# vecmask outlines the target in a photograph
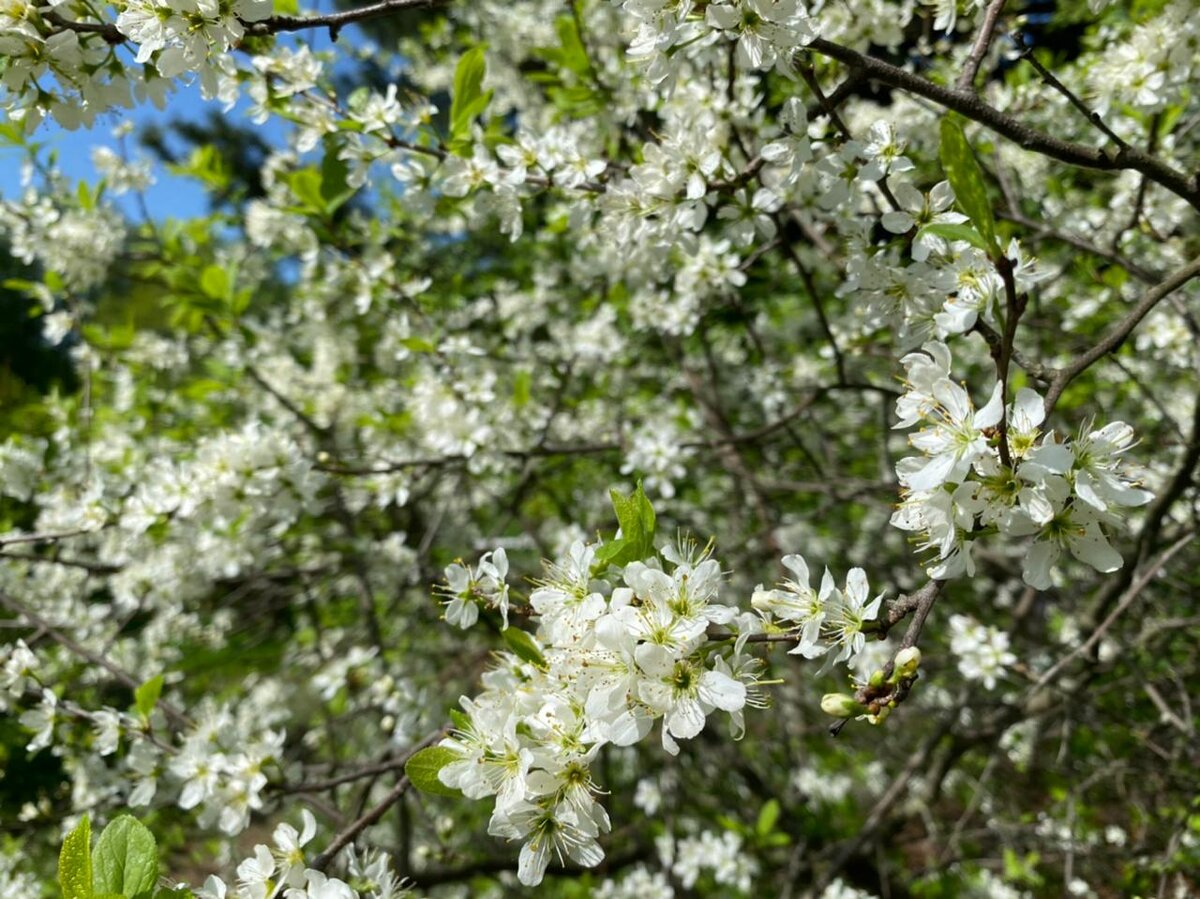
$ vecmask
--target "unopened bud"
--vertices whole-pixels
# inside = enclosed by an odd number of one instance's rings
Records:
[[[896,656],[894,662],[894,671],[896,676],[901,679],[911,678],[918,670],[921,660],[921,651],[916,647],[908,647],[900,651]]]
[[[866,713],[866,707],[847,694],[833,693],[823,695],[821,703],[821,710],[834,718],[847,718]]]
[[[885,682],[885,675],[884,670],[880,669],[873,672],[868,680],[868,684],[872,687],[882,687]]]

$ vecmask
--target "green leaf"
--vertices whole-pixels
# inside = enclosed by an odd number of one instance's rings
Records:
[[[405,772],[414,787],[421,791],[435,795],[461,797],[461,792],[445,785],[438,778],[438,772],[445,766],[462,758],[460,754],[444,747],[435,746],[422,749],[410,757],[405,765]]]
[[[347,202],[356,193],[356,189],[348,184],[349,169],[345,161],[340,156],[342,142],[333,136],[328,136],[324,142],[325,153],[322,160],[320,190],[320,195],[324,203],[324,209],[327,214],[331,214]]]
[[[502,637],[513,653],[523,660],[543,669],[547,668],[547,663],[541,651],[529,634],[515,627],[509,627],[502,632]]]
[[[283,175],[282,178],[307,212],[323,216],[327,203],[322,195],[322,176],[316,169],[309,167]]]
[[[761,837],[764,837],[773,831],[780,815],[780,806],[777,800],[772,799],[765,803],[760,811],[755,828],[756,834]]]
[[[587,76],[590,66],[586,49],[583,43],[574,17],[570,15],[562,15],[556,21],[556,28],[561,46],[560,64],[580,77]]]
[[[994,217],[983,174],[962,128],[954,118],[947,116],[942,119],[940,129],[941,138],[940,153],[942,164],[959,205],[981,234],[993,259],[1002,255],[997,241]]]
[[[966,241],[986,252],[988,248],[988,244],[976,229],[967,224],[933,223],[922,227],[917,234],[918,239],[926,233],[952,241]]]
[[[95,208],[95,199],[90,192],[87,182],[79,181],[77,188],[77,200],[81,208],[87,212]]]
[[[196,899],[191,890],[185,887],[178,887],[176,888],[160,888],[154,895],[154,899]]]
[[[163,675],[159,674],[146,681],[136,689],[134,694],[136,710],[141,714],[143,718],[148,720],[161,695],[164,681]]]
[[[639,480],[635,492],[627,498],[614,489],[609,492],[617,518],[621,528],[622,536],[636,559],[642,559],[653,554],[656,517],[650,501],[646,496]]]
[[[460,140],[466,137],[475,118],[484,111],[492,96],[491,90],[485,94],[482,90],[482,85],[486,72],[485,45],[479,45],[464,54],[457,64],[454,79],[450,116],[451,139]]]
[[[216,265],[207,265],[202,272],[199,283],[201,291],[210,298],[218,300],[224,300],[228,298],[232,287],[228,271],[224,267]]]
[[[110,822],[99,837],[94,854],[94,887],[97,893],[114,893],[133,899],[139,899],[153,890],[158,876],[157,843],[150,831],[132,816],[123,815]]]
[[[450,709],[449,716],[455,728],[460,731],[465,731],[469,729],[471,725],[470,718],[463,712],[457,709]]]
[[[529,404],[531,398],[532,378],[532,372],[527,369],[521,369],[516,372],[514,378],[513,398],[514,406],[521,408]]]
[[[58,871],[58,880],[62,894],[62,899],[93,899],[93,887],[92,864],[90,844],[90,820],[85,814],[80,822],[64,839],[60,852]]]

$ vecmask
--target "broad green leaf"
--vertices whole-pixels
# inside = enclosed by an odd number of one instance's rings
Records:
[[[216,300],[225,300],[230,293],[231,285],[229,273],[224,267],[215,264],[206,266],[202,272],[199,283],[203,293]]]
[[[954,118],[947,116],[941,120],[940,157],[949,182],[955,193],[957,202],[982,236],[991,255],[997,259],[1001,254],[997,240],[994,217],[983,174],[962,128]]]
[[[457,709],[450,709],[449,716],[456,730],[464,731],[469,730],[471,724],[470,718],[463,712]]]
[[[654,511],[639,481],[634,493],[627,497],[614,490],[609,491],[615,513],[621,528],[622,536],[636,559],[645,558],[654,552],[654,538],[656,519]]]
[[[60,852],[58,871],[58,880],[62,894],[62,899],[93,899],[94,895],[90,841],[90,820],[85,814],[80,822],[64,839]]]
[[[556,21],[556,28],[561,46],[561,53],[560,64],[581,77],[586,76],[590,68],[587,52],[580,36],[575,18],[570,15],[562,15]]]
[[[758,836],[763,837],[773,831],[778,820],[781,811],[780,806],[777,800],[771,799],[763,805],[756,823],[755,830]]]
[[[448,764],[461,759],[461,755],[444,747],[435,746],[422,749],[409,758],[405,765],[405,772],[414,787],[421,791],[435,795],[461,797],[461,792],[445,785],[438,778],[438,772]]]
[[[509,627],[502,632],[502,637],[513,653],[523,660],[542,668],[548,667],[546,661],[540,649],[527,633],[515,627]]]
[[[491,98],[491,92],[483,94],[482,85],[486,72],[485,45],[479,45],[467,52],[460,58],[455,71],[450,114],[450,129],[452,139],[463,139],[469,132],[470,126],[475,117],[483,112]]]
[[[322,194],[322,178],[320,173],[315,169],[311,167],[288,173],[282,178],[303,206],[305,211],[319,215],[324,215],[326,208],[326,201]]]
[[[137,710],[144,718],[148,720],[161,695],[164,681],[163,675],[159,674],[147,680],[135,690],[135,706]]]
[[[86,182],[80,181],[77,187],[77,200],[81,208],[87,211],[92,210],[95,206],[95,199],[92,195]]]
[[[514,404],[517,408],[521,408],[529,404],[531,398],[532,378],[532,373],[527,369],[521,369],[516,372],[514,378],[513,400]]]
[[[154,895],[154,899],[196,899],[191,890],[185,887],[178,887],[176,888],[160,888]]]
[[[986,252],[988,248],[988,244],[976,229],[966,224],[940,223],[932,223],[921,228],[917,235],[918,240],[922,235],[929,234],[952,241],[966,241]]]
[[[331,136],[324,141],[325,150],[321,169],[320,194],[324,203],[324,211],[330,215],[347,202],[356,193],[356,189],[348,184],[349,169],[345,161],[340,157],[341,141]]]
[[[99,893],[114,893],[133,899],[139,899],[153,890],[158,876],[157,844],[150,831],[132,816],[124,815],[111,821],[101,834],[93,853],[94,889]]]

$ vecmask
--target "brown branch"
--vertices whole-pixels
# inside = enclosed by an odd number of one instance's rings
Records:
[[[313,861],[309,867],[319,871],[324,871],[339,853],[348,845],[364,830],[378,821],[411,787],[411,782],[407,776],[403,776],[381,802],[366,812],[337,834],[331,842]],[[422,749],[434,744],[450,730],[449,725],[445,725],[428,735],[410,749],[408,755],[410,757]]]
[[[107,671],[119,682],[132,691],[136,691],[141,685],[141,681],[103,656],[88,649],[60,630],[46,619],[31,610],[22,603],[4,592],[0,591],[0,604],[15,614],[29,621],[32,625],[46,634],[73,654]],[[156,705],[178,725],[190,726],[192,722],[184,712],[166,700],[161,698]]]
[[[246,24],[246,33],[254,37],[328,26],[331,39],[336,41],[339,31],[345,26],[372,19],[384,17],[403,10],[435,8],[448,0],[383,0],[368,6],[329,14],[310,16],[272,16],[264,20]]]
[[[1116,620],[1138,597],[1142,591],[1174,555],[1195,538],[1195,532],[1188,534],[1177,541],[1144,569],[1134,581],[1116,606],[1095,629],[1087,641],[1074,648],[1063,656],[1040,676],[1029,692],[1029,701],[1067,665],[1074,659],[1087,653],[1096,646],[1104,635]]]
[[[963,70],[956,83],[956,88],[961,91],[973,91],[976,78],[980,67],[991,45],[999,19],[1007,0],[992,0],[985,12],[984,18]]]
[[[1038,60],[1031,48],[1021,55],[1034,67],[1044,82],[1067,99],[1070,104],[1084,115],[1087,120],[1102,133],[1123,149],[1131,149],[1127,143],[1104,123],[1100,115],[1089,107]]]
[[[1064,140],[1039,131],[986,103],[974,93],[947,88],[898,67],[822,38],[817,38],[807,45],[807,49],[850,66],[861,68],[868,77],[925,98],[947,109],[958,113],[1013,141],[1023,148],[1075,166],[1105,171],[1133,170],[1141,172],[1200,211],[1200,181],[1176,169],[1154,156],[1130,146],[1100,149]]]
[[[1145,292],[1133,309],[1111,330],[1093,346],[1068,365],[1055,373],[1045,399],[1046,414],[1053,410],[1066,386],[1075,378],[1102,357],[1118,349],[1133,330],[1155,306],[1170,294],[1200,274],[1200,256],[1172,273],[1163,281]]]
[[[49,542],[96,533],[98,529],[80,529],[58,532],[49,532],[0,536],[0,547],[18,544],[31,543]]]

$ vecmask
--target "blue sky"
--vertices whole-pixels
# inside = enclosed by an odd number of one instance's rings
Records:
[[[118,110],[99,118],[93,128],[68,131],[47,120],[30,139],[44,146],[43,158],[48,151],[56,152],[58,169],[70,178],[95,182],[97,175],[91,161],[92,147],[105,146],[119,150],[119,141],[112,136],[113,128],[125,121],[133,121],[134,133],[125,139],[125,145],[133,157],[153,158],[138,145],[136,134],[146,125],[157,124],[165,130],[170,120],[202,120],[210,109],[220,110],[220,103],[204,101],[197,84],[180,83],[163,111],[150,104],[140,104],[131,110]],[[197,182],[172,175],[156,162],[154,169],[156,183],[145,193],[146,207],[154,219],[185,218],[208,212],[205,190]],[[11,198],[20,192],[21,165],[25,154],[21,149],[0,146],[0,197]],[[292,35],[282,35],[279,40],[293,44],[307,43],[314,50],[326,50],[331,46],[326,29],[312,29]],[[271,120],[256,129],[270,143],[281,143],[286,127],[278,120]],[[314,13],[332,9],[332,0],[302,3],[306,12]],[[362,38],[356,29],[346,29],[338,40],[342,47]],[[132,196],[118,198],[118,205],[134,217],[138,216]],[[228,115],[241,120],[248,104],[244,99]]]

